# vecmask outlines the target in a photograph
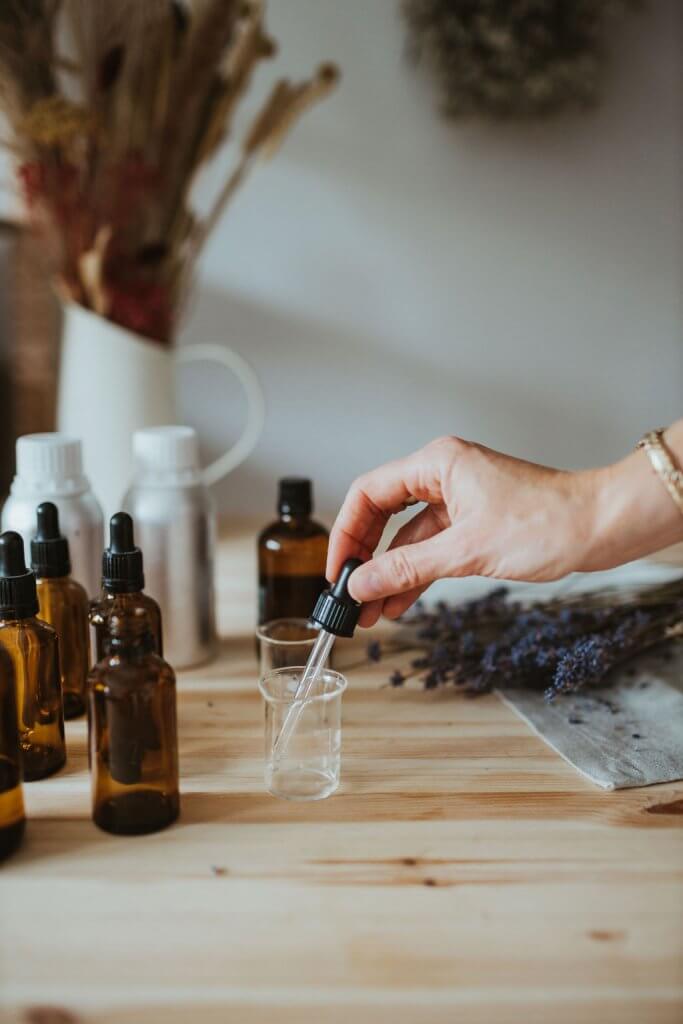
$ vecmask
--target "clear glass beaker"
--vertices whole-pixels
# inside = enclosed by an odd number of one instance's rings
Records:
[[[274,669],[299,666],[306,663],[319,634],[319,629],[304,618],[280,618],[257,626],[256,635],[259,651],[261,678]]]
[[[304,666],[277,668],[259,679],[259,688],[265,700],[265,785],[272,795],[291,800],[317,800],[330,796],[339,786],[341,759],[341,698],[347,684],[346,678],[333,670],[325,669],[320,673],[313,693],[302,709],[296,728],[279,758],[275,758],[274,747],[304,671]]]

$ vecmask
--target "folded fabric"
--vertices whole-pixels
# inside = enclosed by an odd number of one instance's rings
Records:
[[[552,748],[591,782],[607,790],[637,787],[683,779],[683,644],[679,643],[666,655],[656,653],[645,655],[627,669],[617,672],[611,685],[599,688],[591,688],[547,702],[539,691],[524,689],[499,690],[500,697]]]

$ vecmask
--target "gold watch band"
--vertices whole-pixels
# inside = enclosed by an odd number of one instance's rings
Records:
[[[664,428],[660,428],[646,433],[637,444],[635,448],[644,450],[647,454],[653,468],[666,488],[679,511],[683,514],[683,472],[676,465],[671,453],[663,440]]]

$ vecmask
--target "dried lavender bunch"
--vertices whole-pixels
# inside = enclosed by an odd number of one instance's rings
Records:
[[[400,686],[411,675],[418,675],[428,690],[448,683],[472,695],[487,692],[495,688],[522,686],[542,689],[550,701],[557,695],[604,682],[610,671],[648,648],[683,635],[683,578],[672,583],[628,593],[605,591],[568,600],[561,599],[530,605],[508,600],[506,588],[498,588],[482,598],[454,606],[441,603],[432,611],[419,606],[409,619],[404,619],[405,628],[397,642],[383,650],[376,641],[369,645],[368,657],[375,662],[386,655],[412,650],[420,652],[410,663],[410,674],[397,669],[390,676],[391,685]]]
[[[525,118],[545,115],[565,108],[584,109],[594,105],[599,95],[609,26],[614,15],[635,4],[618,0],[447,0],[404,0],[403,7],[409,33],[409,45],[412,56],[432,69],[439,82],[444,115],[454,117],[478,114],[496,118],[510,117]]]
[[[638,609],[601,634],[590,634],[579,638],[556,662],[552,682],[544,693],[550,701],[558,694],[572,692],[591,682],[600,681],[614,668],[653,645],[673,640],[683,635],[683,600],[672,610],[671,615],[665,614],[653,615],[649,610]]]

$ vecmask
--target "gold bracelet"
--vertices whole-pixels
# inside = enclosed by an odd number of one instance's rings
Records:
[[[664,427],[645,434],[637,444],[635,448],[644,450],[648,456],[653,468],[662,481],[681,514],[683,514],[683,472],[676,466],[671,453],[663,441]]]

